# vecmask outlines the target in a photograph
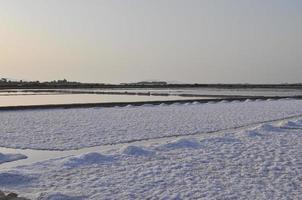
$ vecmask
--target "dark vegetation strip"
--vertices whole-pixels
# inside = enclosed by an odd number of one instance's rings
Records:
[[[284,89],[302,89],[302,83],[290,84],[155,84],[113,84],[91,83],[67,82],[0,82],[0,89],[67,89],[80,88],[84,88],[88,89],[88,88],[111,89],[125,89],[136,88],[134,89],[147,88],[209,88],[234,89],[238,89],[242,88],[243,89],[248,88],[252,89],[257,88],[261,88]]]

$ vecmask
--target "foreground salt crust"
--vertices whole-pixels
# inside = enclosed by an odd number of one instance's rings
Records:
[[[149,105],[141,106],[130,106],[118,108],[63,109],[48,110],[18,111],[0,111],[0,139],[2,147],[60,150],[68,150],[101,145],[122,143],[140,140],[165,137],[169,136],[186,135],[232,128],[264,121],[278,119],[302,114],[302,100],[285,100],[258,101],[234,102],[223,101],[216,103],[211,103],[201,104],[196,102],[189,104],[162,105],[156,106]]]
[[[22,154],[4,154],[0,153],[0,164],[7,162],[10,162],[22,159],[26,159],[28,157]]]
[[[26,197],[44,199],[93,199],[97,200],[104,199],[299,199],[302,195],[302,120],[292,119],[281,123],[265,124],[238,131],[210,134],[196,137],[175,139],[166,143],[149,146],[136,146],[130,145],[114,152],[109,153],[93,152],[82,155],[46,161],[0,173],[0,187],[11,191],[15,191]],[[6,182],[4,177],[11,177],[11,181]]]

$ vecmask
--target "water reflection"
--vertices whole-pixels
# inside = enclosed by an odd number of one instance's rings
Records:
[[[209,99],[206,97],[193,97],[187,98],[189,97],[171,96],[151,96],[129,95],[119,95],[97,94],[43,94],[38,94],[34,95],[0,95],[0,107],[13,106],[18,106],[41,105],[53,105],[60,104],[95,103],[107,103],[130,102],[153,101],[165,101],[173,100],[196,99]]]

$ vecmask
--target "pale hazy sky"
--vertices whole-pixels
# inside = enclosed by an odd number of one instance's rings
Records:
[[[0,77],[6,76],[31,80],[48,80],[66,78],[72,80],[91,82],[109,82],[113,83],[138,81],[143,80],[169,80],[185,82],[216,83],[267,83],[302,82],[302,0],[297,0],[0,0]]]

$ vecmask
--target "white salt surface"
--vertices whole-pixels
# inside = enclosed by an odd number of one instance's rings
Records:
[[[260,101],[232,102],[221,101],[223,102],[201,104],[197,103],[153,106],[134,106],[107,108],[73,109],[60,109],[48,110],[4,111],[0,111],[0,139],[2,147],[59,150],[68,150],[101,145],[122,143],[141,140],[182,135],[190,135],[204,132],[208,132],[238,127],[250,124],[289,117],[302,114],[302,100],[297,100],[284,99],[282,100]]]
[[[108,199],[300,199],[302,195],[302,120],[297,118],[276,123],[267,123],[239,131],[201,135],[188,138],[180,138],[167,143],[148,146],[129,146],[110,153],[102,152],[93,152],[75,156],[56,159],[17,168],[0,173],[0,187],[6,190],[15,191],[26,197],[42,199],[78,199],[91,199],[95,200]]]

